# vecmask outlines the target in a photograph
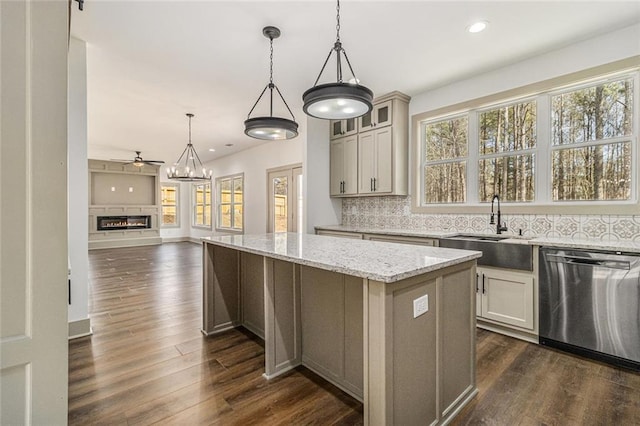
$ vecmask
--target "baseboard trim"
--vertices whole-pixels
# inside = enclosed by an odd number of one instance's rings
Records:
[[[97,249],[112,248],[133,247],[138,246],[157,245],[162,244],[162,237],[156,237],[138,238],[128,239],[100,240],[88,241],[88,249],[90,250]]]
[[[162,237],[162,243],[168,243],[187,242],[191,242],[190,237],[186,236],[183,236],[179,237]]]
[[[539,344],[539,340],[538,335],[532,332],[527,332],[514,329],[510,327],[502,326],[497,324],[489,323],[478,318],[476,323],[477,327],[483,329],[515,338],[526,341],[532,343]]]
[[[87,336],[92,335],[92,330],[89,318],[81,320],[74,321],[68,322],[68,339],[70,340]]]

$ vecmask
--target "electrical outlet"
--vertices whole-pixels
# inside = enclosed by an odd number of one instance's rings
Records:
[[[428,302],[428,295],[425,295],[418,298],[413,301],[413,317],[416,318],[421,315],[429,311]]]

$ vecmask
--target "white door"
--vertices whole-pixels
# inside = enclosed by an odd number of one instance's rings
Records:
[[[269,208],[267,232],[296,232],[303,227],[301,225],[302,216],[302,178],[302,166],[296,165],[273,169],[268,172],[268,192]]]
[[[68,347],[67,300],[67,61],[68,35],[68,3],[61,1],[0,1],[0,227],[0,424],[67,424]]]

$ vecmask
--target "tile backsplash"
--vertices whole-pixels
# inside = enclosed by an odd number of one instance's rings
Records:
[[[342,225],[348,226],[401,229],[431,230],[480,233],[495,233],[495,225],[489,225],[489,211],[485,214],[411,214],[411,197],[388,196],[387,197],[374,197],[344,198],[342,205]],[[593,239],[613,241],[631,241],[640,242],[640,215],[560,215],[514,214],[503,213],[502,218],[508,228],[507,234],[517,235],[520,228],[524,236],[533,237],[569,238],[576,239]]]

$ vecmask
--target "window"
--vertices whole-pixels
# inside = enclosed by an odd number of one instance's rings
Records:
[[[209,183],[193,184],[193,227],[200,227],[211,228],[211,184]]]
[[[466,174],[468,147],[467,135],[468,131],[468,121],[466,116],[462,116],[426,123],[423,128],[423,133],[425,141],[424,148],[424,164],[423,169],[424,189],[424,203],[461,203],[466,201]]]
[[[490,202],[494,194],[499,194],[503,202],[514,204],[512,211],[522,213],[536,211],[529,208],[518,209],[515,205],[530,206],[553,205],[556,212],[573,212],[576,205],[587,206],[590,213],[607,213],[606,206],[614,202],[628,211],[638,204],[637,165],[638,115],[638,71],[595,78],[588,82],[574,83],[564,77],[562,90],[550,86],[536,94],[501,102],[497,95],[492,98],[493,105],[474,108],[458,113],[450,107],[451,114],[430,118],[424,114],[413,118],[414,125],[421,130],[418,148],[421,172],[417,185],[420,203],[415,211],[422,211],[419,206],[433,208],[464,204],[466,210],[458,210],[453,206],[447,211],[482,211],[480,204]]]
[[[179,220],[178,211],[179,207],[178,203],[179,197],[179,184],[162,184],[161,189],[162,227],[179,227]]]
[[[532,201],[534,197],[534,172],[536,140],[536,101],[529,101],[509,105],[484,111],[478,113],[479,170],[479,202],[490,202],[494,194],[500,194],[503,201]]]
[[[632,143],[631,138],[633,131],[633,78],[626,78],[598,84],[554,95],[551,99],[552,151],[552,201],[593,200],[631,200]]]
[[[216,178],[217,196],[217,209],[216,228],[225,231],[243,231],[243,203],[244,199],[243,194],[243,174]]]

